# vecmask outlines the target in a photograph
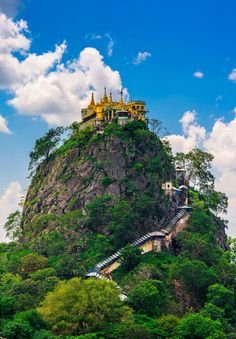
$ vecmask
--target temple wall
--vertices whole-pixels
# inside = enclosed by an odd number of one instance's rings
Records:
[[[116,269],[120,266],[120,264],[119,260],[118,260],[114,262],[108,266],[101,270],[101,273],[105,275],[107,275],[111,272]]]
[[[174,229],[170,233],[166,235],[166,241],[169,243],[171,243],[173,238],[180,232],[182,232],[186,227],[187,226],[190,215],[188,213],[187,215],[180,219]]]

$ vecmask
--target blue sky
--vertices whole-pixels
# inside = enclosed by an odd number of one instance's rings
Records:
[[[1,155],[0,180],[0,194],[4,195],[6,188],[13,182],[19,182],[22,191],[27,188],[27,175],[28,155],[33,146],[35,139],[44,134],[52,120],[43,116],[41,107],[35,110],[35,104],[30,105],[26,94],[22,95],[20,91],[23,87],[39,80],[40,76],[47,77],[48,73],[54,74],[57,66],[78,60],[80,53],[88,47],[95,49],[103,56],[103,63],[111,68],[110,73],[104,74],[104,78],[116,91],[121,83],[127,90],[131,98],[145,100],[149,110],[149,116],[160,119],[173,137],[172,142],[177,136],[180,151],[187,145],[199,146],[199,142],[208,150],[214,150],[213,144],[215,136],[213,132],[218,118],[224,118],[219,133],[229,136],[221,140],[231,151],[228,167],[229,177],[234,179],[234,163],[236,156],[233,150],[236,141],[230,137],[234,130],[234,122],[236,102],[236,85],[233,70],[236,66],[235,21],[236,2],[232,1],[211,0],[185,1],[134,0],[114,2],[110,1],[79,1],[75,0],[59,1],[34,0],[22,1],[12,0],[10,5],[6,0],[0,0],[0,9],[15,23],[22,19],[27,22],[28,28],[16,34],[21,34],[31,41],[31,47],[23,47],[21,51],[14,49],[2,52],[5,59],[7,53],[16,58],[19,63],[34,53],[39,56],[47,52],[53,53],[56,61],[42,74],[29,78],[28,82],[22,83],[19,79],[11,86],[6,85],[7,77],[12,77],[16,69],[5,73],[0,71],[0,115],[6,119],[5,123],[12,133],[0,133],[0,151]],[[218,159],[223,155],[216,152],[217,160],[214,169],[218,179],[220,188],[226,187],[227,192],[236,202],[236,193],[227,188],[231,179],[224,178],[226,170]],[[63,102],[63,111],[61,117],[56,123],[66,123],[67,101]],[[70,100],[71,105],[68,109],[68,121],[76,116],[76,110]],[[67,47],[55,53],[55,45],[61,45],[65,40]],[[11,105],[6,102],[18,96],[18,101]],[[185,120],[178,123],[185,112],[192,112],[184,116]],[[36,102],[41,103],[40,90]],[[1,45],[4,41],[0,40],[0,58],[1,56]],[[119,71],[119,78],[115,75],[114,71]],[[236,220],[236,214],[229,217]],[[75,85],[81,90],[80,83]],[[22,78],[27,73],[21,73]],[[78,104],[78,119],[80,107]],[[193,75],[198,72],[198,77]]]

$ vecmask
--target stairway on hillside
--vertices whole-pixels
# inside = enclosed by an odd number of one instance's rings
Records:
[[[188,214],[188,210],[189,210],[188,206],[179,209],[175,216],[168,222],[162,226],[160,230],[148,233],[143,236],[132,243],[132,245],[139,247],[144,244],[154,239],[158,239],[165,240],[166,236],[167,235],[171,233],[174,229],[179,221]],[[109,280],[102,272],[103,269],[109,266],[118,261],[119,257],[120,259],[122,249],[121,249],[116,252],[104,260],[95,265],[95,267],[88,272],[87,277],[92,277],[101,279],[102,278]]]

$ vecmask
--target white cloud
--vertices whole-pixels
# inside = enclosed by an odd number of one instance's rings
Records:
[[[60,62],[67,45],[63,43],[56,47],[54,52],[49,52],[41,54],[43,55],[29,54],[23,61],[19,61],[14,55],[10,54],[0,54],[0,72],[1,76],[0,81],[0,89],[6,89],[14,91],[23,86],[36,80],[41,76],[45,75],[52,67]]]
[[[236,116],[229,123],[225,122],[221,119],[218,119],[214,124],[210,132],[207,133],[205,128],[197,123],[197,119],[196,112],[189,112],[184,113],[183,117],[180,121],[182,125],[183,131],[183,135],[171,135],[167,137],[170,140],[174,153],[181,151],[186,152],[196,147],[200,147],[206,151],[211,153],[215,156],[212,165],[212,169],[216,178],[216,189],[226,193],[229,198],[228,218],[230,223],[229,233],[236,236],[236,191],[235,187],[236,177]]]
[[[200,71],[197,71],[193,73],[193,77],[200,79],[204,77],[204,73]]]
[[[180,120],[183,130],[183,135],[172,135],[168,136],[169,141],[170,140],[172,147],[174,153],[179,152],[177,151],[187,152],[194,148],[195,147],[202,147],[204,140],[205,142],[206,134],[206,129],[203,127],[197,124],[197,115],[196,111],[192,110],[194,111],[188,111],[184,113],[182,118]]]
[[[40,117],[51,125],[67,124],[80,119],[80,114],[81,108],[87,106],[90,99],[91,93],[93,90],[96,99],[100,99],[105,85],[114,92],[115,97],[118,92],[122,86],[120,74],[104,63],[103,57],[95,48],[89,47],[85,48],[76,59],[63,64],[62,59],[65,53],[67,47],[65,42],[60,45],[56,46],[54,51],[48,51],[40,55],[30,52],[30,41],[25,35],[27,28],[27,23],[21,20],[16,22],[2,14],[0,17],[0,51],[0,89],[10,91],[12,95],[12,99],[8,100],[8,104],[15,108],[19,114]],[[113,41],[110,35],[107,33],[108,45],[108,55],[112,54]],[[20,58],[14,52],[25,52]]]
[[[143,62],[149,57],[151,57],[151,53],[146,51],[142,52],[138,52],[138,53],[134,60],[133,59],[133,64],[137,65]]]
[[[22,189],[20,183],[16,181],[9,184],[9,185],[0,197],[0,241],[7,241],[3,227],[6,222],[8,215],[13,212],[19,209],[19,203],[22,197]]]
[[[8,127],[8,123],[6,119],[7,118],[4,118],[1,114],[0,117],[0,132],[5,133],[11,134],[12,133]]]
[[[87,106],[93,90],[96,99],[100,98],[103,93],[104,84],[113,90],[114,94],[118,92],[122,86],[119,72],[113,70],[103,62],[103,58],[99,52],[93,48],[85,48],[80,54],[79,58],[66,65],[60,64],[55,71],[52,71],[45,75],[39,77],[33,81],[19,87],[15,92],[15,97],[8,102],[21,114],[33,116],[40,116],[51,125],[63,124],[67,124],[76,120],[80,120],[80,114],[81,108]]]
[[[234,68],[231,72],[228,77],[228,79],[232,81],[236,81],[236,69]]]
[[[113,40],[110,34],[108,33],[104,35],[106,36],[108,40],[107,49],[107,54],[108,56],[112,56],[113,52],[114,41]]]
[[[29,38],[25,36],[25,34],[28,30],[27,24],[24,20],[20,20],[16,22],[9,18],[4,14],[0,12],[0,53],[3,54],[18,51],[22,53],[28,50],[31,42]]]

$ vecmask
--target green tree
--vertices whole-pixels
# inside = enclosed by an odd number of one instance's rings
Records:
[[[39,255],[35,253],[31,253],[21,257],[21,264],[20,269],[22,273],[25,276],[27,276],[31,273],[44,268],[47,266],[48,260],[47,258],[41,255]]]
[[[55,266],[55,268],[57,275],[60,279],[69,279],[75,276],[82,276],[85,274],[85,270],[81,265],[76,256],[71,256],[70,254],[66,253],[60,257]]]
[[[132,270],[139,264],[141,260],[141,256],[142,252],[139,248],[134,246],[135,245],[126,245],[121,251],[121,260],[120,258],[121,263],[121,267],[127,272],[131,271]]]
[[[181,248],[181,256],[191,259],[196,260],[200,260],[208,265],[212,265],[217,264],[222,252],[219,248],[214,242],[213,237],[209,236],[207,233],[204,235],[197,233],[193,233],[189,231],[182,231],[177,237],[177,242]]]
[[[188,229],[186,229],[190,232],[195,233],[199,233],[203,235],[210,234],[214,235],[216,231],[217,225],[216,226],[216,221],[210,213],[206,210],[203,201],[201,205],[199,205],[199,201],[197,197],[197,202],[195,198],[195,200],[193,204],[193,211],[192,211]]]
[[[36,140],[33,150],[30,153],[30,157],[29,170],[34,173],[34,170],[41,161],[44,160],[47,162],[49,159],[49,157],[56,148],[61,140],[61,136],[64,131],[64,127],[58,127],[54,129],[49,129],[49,131],[42,137]]]
[[[200,314],[196,313],[197,314],[190,314],[184,317],[176,328],[175,331],[174,338],[183,339],[226,339],[226,335],[225,335],[221,324],[219,321],[215,321]]]
[[[211,211],[217,215],[218,214],[223,213],[227,213],[228,203],[228,199],[225,193],[215,191],[211,191],[213,192],[210,192],[206,195],[204,197],[206,205],[207,208]]]
[[[104,280],[98,280],[90,279],[84,280],[80,278],[72,278],[74,279],[60,282],[56,287],[54,291],[48,293],[38,310],[45,320],[51,324],[54,332],[60,334],[65,334],[76,335],[95,331],[103,328],[107,326],[107,324],[121,322],[123,317],[129,317],[131,311],[121,302],[119,295],[119,290],[112,282],[108,282]]]
[[[181,282],[188,293],[190,293],[194,297],[197,302],[203,303],[205,299],[208,287],[212,284],[217,282],[219,279],[213,267],[210,268],[203,262],[199,260],[193,260],[185,259],[181,258],[173,267],[173,272],[174,278]]]
[[[16,298],[14,296],[8,295],[1,295],[0,298],[0,318],[5,319],[13,315],[15,312],[16,307],[15,306],[16,302]]]
[[[165,304],[167,296],[166,291],[162,282],[157,280],[149,280],[141,282],[129,292],[128,299],[128,304],[138,312],[143,313],[150,316],[156,316],[160,315],[161,311],[161,307]]]
[[[16,315],[14,317],[14,321],[25,322],[29,323],[32,328],[36,331],[37,330],[44,329],[48,327],[48,325],[43,319],[39,313],[34,309],[30,310],[27,310],[22,312],[16,313]]]
[[[10,238],[10,239],[17,240],[20,236],[22,234],[21,221],[21,212],[18,210],[10,214],[9,215],[7,218],[7,222],[5,223],[4,228],[6,232],[6,236]]]
[[[157,322],[160,326],[167,334],[168,336],[172,337],[174,331],[176,327],[180,322],[180,318],[177,317],[177,316],[170,314],[166,314],[168,315],[164,315],[157,319]]]
[[[210,171],[211,163],[214,158],[212,154],[203,151],[199,149],[195,149],[187,153],[177,153],[175,157],[175,165],[186,170],[186,181],[195,188],[204,193],[212,190],[214,186],[214,178]]]
[[[200,313],[205,317],[209,317],[214,320],[218,320],[222,322],[222,321],[224,318],[225,314],[224,309],[221,308],[216,306],[215,305],[210,303],[206,303],[202,309],[201,309]]]
[[[6,322],[3,325],[1,333],[4,338],[11,339],[28,339],[32,338],[33,334],[33,329],[28,322],[20,320],[10,320]]]
[[[160,120],[156,119],[151,119],[148,121],[150,130],[157,135],[160,135],[161,132],[161,135],[165,134],[166,136],[167,132],[166,129],[163,125],[163,124]]]
[[[100,229],[109,222],[110,219],[109,206],[111,199],[112,198],[108,195],[104,195],[94,198],[88,205],[87,203],[86,208],[88,212],[88,217],[86,223],[86,224],[90,229],[98,231]]]
[[[135,223],[135,214],[129,202],[125,200],[119,200],[116,205],[112,208],[110,210],[111,221],[109,225],[109,229],[111,233],[112,243],[118,248],[119,248],[125,245],[129,242],[133,240],[135,232],[134,233]]]
[[[232,313],[234,306],[234,291],[229,289],[224,286],[220,284],[216,283],[208,287],[207,299],[209,303],[210,303],[220,308],[224,309],[226,315],[232,315]]]

